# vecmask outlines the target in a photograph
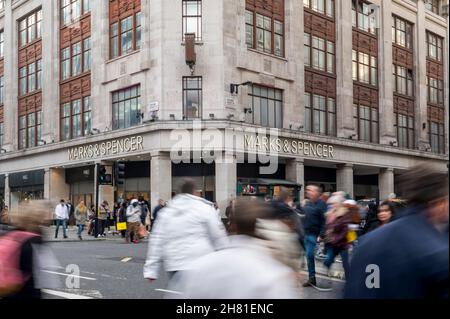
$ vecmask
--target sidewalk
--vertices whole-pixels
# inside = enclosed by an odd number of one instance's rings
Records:
[[[63,231],[61,226],[58,233],[58,238],[54,238],[55,234],[56,226],[51,226],[44,229],[43,236],[43,240],[46,242],[79,242],[77,231],[77,226],[69,226],[67,230],[67,239],[63,239]],[[82,234],[83,241],[93,241],[116,240],[123,240],[119,234],[113,235],[112,233],[115,228],[111,226],[111,233],[107,233],[107,237],[95,238],[92,236],[88,235],[86,228]]]

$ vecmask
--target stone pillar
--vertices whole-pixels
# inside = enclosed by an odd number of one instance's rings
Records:
[[[351,164],[338,164],[337,167],[336,175],[337,191],[343,191],[349,193],[352,198],[354,194],[353,177],[353,165]]]
[[[426,64],[427,48],[426,44],[425,7],[423,0],[417,0],[417,11],[415,29],[416,38],[415,41],[415,54],[414,54],[416,70],[415,85],[415,91],[416,103],[415,112],[416,116],[415,120],[416,128],[416,142],[417,140],[419,150],[425,150],[429,149],[430,145],[428,138],[428,131],[427,92],[426,76],[427,76]]]
[[[394,172],[393,168],[381,168],[379,174],[379,195],[380,201],[383,201],[387,199],[389,194],[394,193]]]
[[[336,51],[337,99],[337,133],[338,137],[347,138],[356,133],[353,120],[353,90],[352,67],[352,47],[351,43],[352,35],[352,1],[336,1],[336,19],[337,23],[336,42]]]
[[[49,168],[45,168],[44,171],[44,199],[49,200],[50,198],[50,170]]]
[[[381,26],[380,24],[379,51],[378,60],[380,70],[379,75],[379,108],[380,140],[380,144],[388,144],[391,142],[396,141],[396,136],[394,130],[394,116],[393,93],[392,70],[392,6],[391,1],[381,1],[381,8],[380,18]]]
[[[151,153],[150,173],[151,195],[150,202],[151,200],[151,212],[158,204],[158,200],[161,199],[166,200],[166,201],[171,199],[172,189],[172,165],[169,153],[157,152]]]
[[[221,212],[222,218],[225,218],[225,210],[228,205],[230,200],[236,198],[237,174],[237,162],[235,156],[231,154],[223,154],[222,157],[215,160],[215,198]]]
[[[296,159],[291,159],[287,160],[286,167],[286,179],[290,181],[301,185],[301,189],[299,194],[298,195],[299,201],[301,202],[304,198],[305,183],[304,180],[304,160],[299,158],[294,158]]]
[[[9,178],[9,174],[5,174],[5,184],[4,195],[5,205],[9,207],[10,209],[10,195]]]

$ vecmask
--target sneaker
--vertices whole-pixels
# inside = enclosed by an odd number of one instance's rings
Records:
[[[307,282],[306,281],[303,285],[303,287],[307,287],[314,286],[316,285],[316,281],[315,277],[310,277]]]

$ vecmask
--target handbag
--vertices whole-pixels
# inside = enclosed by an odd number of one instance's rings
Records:
[[[127,229],[127,223],[125,222],[118,222],[116,225],[117,232],[118,231],[122,231]]]
[[[145,226],[142,225],[142,224],[139,226],[138,235],[139,236],[141,240],[142,239],[146,237],[147,237],[148,233],[145,227]]]

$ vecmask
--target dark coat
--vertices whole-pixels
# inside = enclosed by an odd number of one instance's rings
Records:
[[[305,216],[303,221],[305,234],[308,234],[318,236],[324,233],[325,219],[325,214],[327,210],[327,206],[325,202],[319,199],[317,202],[308,201],[306,205],[303,208]]]
[[[432,225],[428,221],[421,210],[417,208],[411,208],[408,215],[371,232],[361,237],[357,248],[352,258],[348,279],[346,284],[345,293],[345,298],[386,299],[448,298],[449,268],[449,250],[448,233],[441,233]],[[379,270],[379,288],[367,288],[366,279],[374,271],[366,270],[367,265],[377,265]]]

